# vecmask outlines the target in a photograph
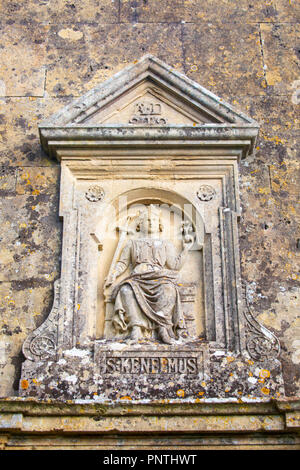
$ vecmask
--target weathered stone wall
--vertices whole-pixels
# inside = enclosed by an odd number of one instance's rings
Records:
[[[42,151],[39,140],[37,123],[63,106],[145,54],[151,53],[262,123],[256,154],[241,163],[241,196],[243,212],[240,224],[242,278],[248,286],[247,294],[249,306],[256,318],[277,335],[281,342],[283,369],[287,396],[299,395],[300,382],[299,297],[299,267],[300,245],[298,194],[297,138],[299,134],[299,96],[300,78],[299,5],[296,0],[185,0],[89,0],[73,1],[52,0],[20,2],[3,0],[0,9],[0,192],[1,196],[0,271],[0,365],[1,369],[0,396],[16,396],[22,359],[21,346],[28,334],[43,322],[51,308],[53,297],[53,281],[60,276],[61,224],[58,215],[59,165]]]

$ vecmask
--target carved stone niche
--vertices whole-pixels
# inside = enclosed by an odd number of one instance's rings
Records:
[[[238,234],[237,225],[240,213],[238,182],[238,162],[254,152],[259,124],[213,94],[152,56],[148,55],[61,110],[39,126],[43,149],[61,162],[60,215],[64,221],[61,276],[55,283],[54,305],[46,321],[26,339],[23,349],[25,357],[20,384],[20,395],[62,399],[91,399],[101,401],[128,399],[141,401],[159,399],[178,400],[264,398],[284,393],[277,338],[255,320],[245,304],[241,285]]]

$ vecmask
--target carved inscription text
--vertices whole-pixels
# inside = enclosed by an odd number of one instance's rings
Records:
[[[158,103],[153,103],[137,102],[135,106],[134,114],[129,121],[129,124],[152,125],[167,125],[167,119],[161,117],[161,105]]]
[[[132,352],[127,351],[126,353],[110,353],[108,352],[102,356],[100,361],[102,374],[160,374],[183,374],[199,376],[202,371],[203,365],[203,359],[202,355],[199,351],[195,354],[186,352],[177,352],[176,354],[168,352],[162,353],[155,353],[154,351],[141,353],[130,351]]]

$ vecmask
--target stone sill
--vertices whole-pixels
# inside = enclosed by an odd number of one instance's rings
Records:
[[[266,400],[204,400],[199,403],[167,402],[137,403],[127,401],[123,403],[106,403],[69,401],[63,402],[53,400],[41,401],[34,398],[9,398],[0,398],[0,449],[8,450],[87,449],[95,450],[108,449],[161,449],[177,450],[184,449],[203,449],[207,450],[242,449],[282,449],[291,450],[300,449],[300,399],[290,398]]]
[[[135,432],[170,432],[174,433],[189,432],[219,432],[300,431],[300,400],[296,398],[276,399],[265,401],[255,399],[246,401],[238,400],[207,399],[197,403],[157,401],[149,403],[137,403],[126,400],[122,403],[100,403],[82,400],[65,402],[53,400],[42,401],[34,398],[10,398],[0,398],[0,413],[1,419],[0,432],[14,431],[25,432],[53,432],[53,430],[65,432],[87,432],[106,433],[114,431],[129,433],[134,429]]]

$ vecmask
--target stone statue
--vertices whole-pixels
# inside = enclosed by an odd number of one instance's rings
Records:
[[[177,276],[193,243],[193,239],[189,237],[183,239],[183,248],[180,254],[176,254],[174,245],[169,241],[159,239],[159,233],[162,229],[159,210],[155,206],[149,205],[138,217],[137,226],[138,238],[128,240],[123,249],[116,263],[107,277],[104,288],[113,286],[111,298],[114,303],[114,311],[112,323],[116,331],[130,334],[127,343],[134,344],[144,337],[154,334],[156,338],[164,343],[170,344],[180,337],[186,336],[186,327],[177,282]],[[130,274],[118,284],[114,285],[116,278],[122,274],[128,267],[132,267]]]

